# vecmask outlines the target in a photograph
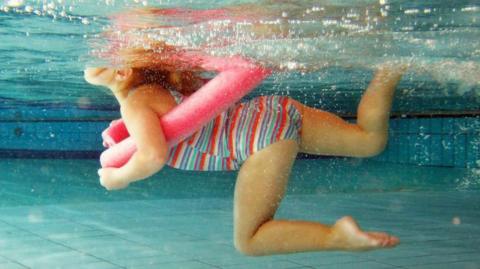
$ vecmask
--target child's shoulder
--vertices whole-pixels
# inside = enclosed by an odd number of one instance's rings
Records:
[[[138,87],[128,95],[127,102],[133,106],[149,106],[160,114],[164,114],[176,105],[176,102],[170,91],[166,89],[160,85],[156,84],[146,84]]]

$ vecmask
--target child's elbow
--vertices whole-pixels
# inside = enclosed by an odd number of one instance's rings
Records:
[[[148,151],[146,152],[142,152],[139,157],[139,158],[144,165],[145,167],[149,167],[155,170],[160,170],[166,163],[168,158],[166,153],[160,152]]]
[[[149,160],[150,163],[154,166],[159,168],[159,169],[165,165],[167,161],[167,159],[166,157],[162,155],[163,156],[157,155],[153,155]]]
[[[369,142],[363,145],[361,152],[358,157],[373,157],[378,155],[382,153],[385,149],[387,145],[387,138],[385,137],[378,137],[374,139],[373,139]]]
[[[164,155],[153,155],[150,159],[150,163],[154,166],[159,170],[160,169],[166,164],[167,160],[166,156]]]

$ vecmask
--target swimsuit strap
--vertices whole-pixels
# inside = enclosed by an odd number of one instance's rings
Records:
[[[180,104],[185,98],[186,97],[179,92],[175,90],[169,89],[168,89],[170,93],[174,98],[177,104]]]

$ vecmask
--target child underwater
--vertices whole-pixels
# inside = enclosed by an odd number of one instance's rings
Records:
[[[399,239],[384,232],[364,232],[350,216],[343,217],[330,226],[316,222],[274,219],[275,213],[285,193],[291,169],[298,153],[333,156],[368,157],[379,154],[387,144],[389,115],[396,86],[405,70],[392,64],[385,64],[379,67],[362,97],[357,110],[357,122],[352,124],[331,113],[306,106],[291,98],[284,96],[261,96],[242,103],[237,103],[219,115],[204,127],[174,147],[169,148],[158,119],[170,111],[205,82],[199,75],[203,70],[198,66],[186,67],[184,62],[178,62],[178,70],[175,66],[176,57],[154,57],[156,47],[167,46],[158,42],[142,50],[137,49],[128,51],[121,66],[112,67],[90,68],[85,69],[85,80],[91,84],[106,87],[113,93],[119,103],[122,117],[131,136],[136,142],[137,150],[130,160],[121,168],[103,168],[99,170],[100,183],[109,190],[121,189],[136,181],[145,179],[160,171],[166,164],[178,169],[215,171],[224,170],[239,170],[234,192],[234,244],[237,250],[246,255],[256,256],[307,251],[332,250],[364,250],[393,247],[399,243]],[[168,48],[168,55],[175,55],[175,49]]]

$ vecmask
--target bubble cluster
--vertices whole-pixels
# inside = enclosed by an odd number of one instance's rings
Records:
[[[446,5],[417,5],[404,1],[389,1],[381,0],[377,3],[341,4],[328,3],[321,5],[307,1],[303,3],[291,1],[269,4],[240,6],[222,14],[212,13],[206,14],[201,11],[169,13],[153,16],[146,14],[139,14],[133,23],[139,23],[146,27],[134,27],[129,31],[121,31],[119,35],[128,36],[132,43],[140,42],[146,38],[161,41],[188,50],[203,50],[213,55],[224,56],[239,54],[253,58],[266,65],[283,70],[317,71],[327,67],[364,68],[374,69],[386,61],[410,65],[412,72],[425,73],[441,83],[459,82],[458,94],[474,91],[479,95],[480,64],[478,60],[480,51],[477,45],[480,41],[480,32],[477,20],[480,11],[478,6],[460,4],[453,8]]]
[[[229,6],[213,1],[190,2],[186,1],[170,0],[160,2],[136,0],[71,1],[57,0],[0,0],[0,13],[11,14],[16,18],[39,18],[43,22],[62,23],[81,40],[74,40],[86,46],[87,41],[91,46],[91,53],[78,56],[84,61],[99,63],[116,61],[109,59],[92,59],[91,55],[108,55],[110,39],[106,38],[105,32],[122,41],[122,46],[142,47],[148,49],[149,43],[143,40],[161,41],[184,50],[197,50],[218,56],[243,55],[279,71],[296,72],[316,72],[320,74],[328,69],[371,70],[386,62],[410,65],[409,71],[417,75],[412,80],[425,77],[438,83],[439,92],[454,88],[453,94],[471,96],[477,100],[480,96],[480,25],[479,18],[480,6],[470,1],[454,3],[436,2],[420,3],[403,0],[397,1],[380,0],[376,1],[265,1],[258,4],[234,2]],[[36,31],[27,29],[21,33],[24,39],[34,39]],[[145,6],[158,9],[156,14],[149,14]],[[16,68],[18,72],[28,73],[26,69]],[[28,66],[28,72],[32,73],[34,68]],[[61,29],[52,23],[52,29]],[[53,63],[46,68],[56,68]],[[63,30],[59,30],[59,35],[64,35]],[[70,59],[77,60],[73,55]]]
[[[74,2],[69,5],[66,4],[64,0],[48,1],[39,1],[9,0],[5,0],[1,6],[0,4],[0,12],[9,13],[13,13],[27,15],[31,15],[50,18],[54,20],[65,20],[83,23],[84,24],[89,24],[91,19],[84,16],[74,15],[75,4]],[[94,21],[97,18],[93,17]]]

